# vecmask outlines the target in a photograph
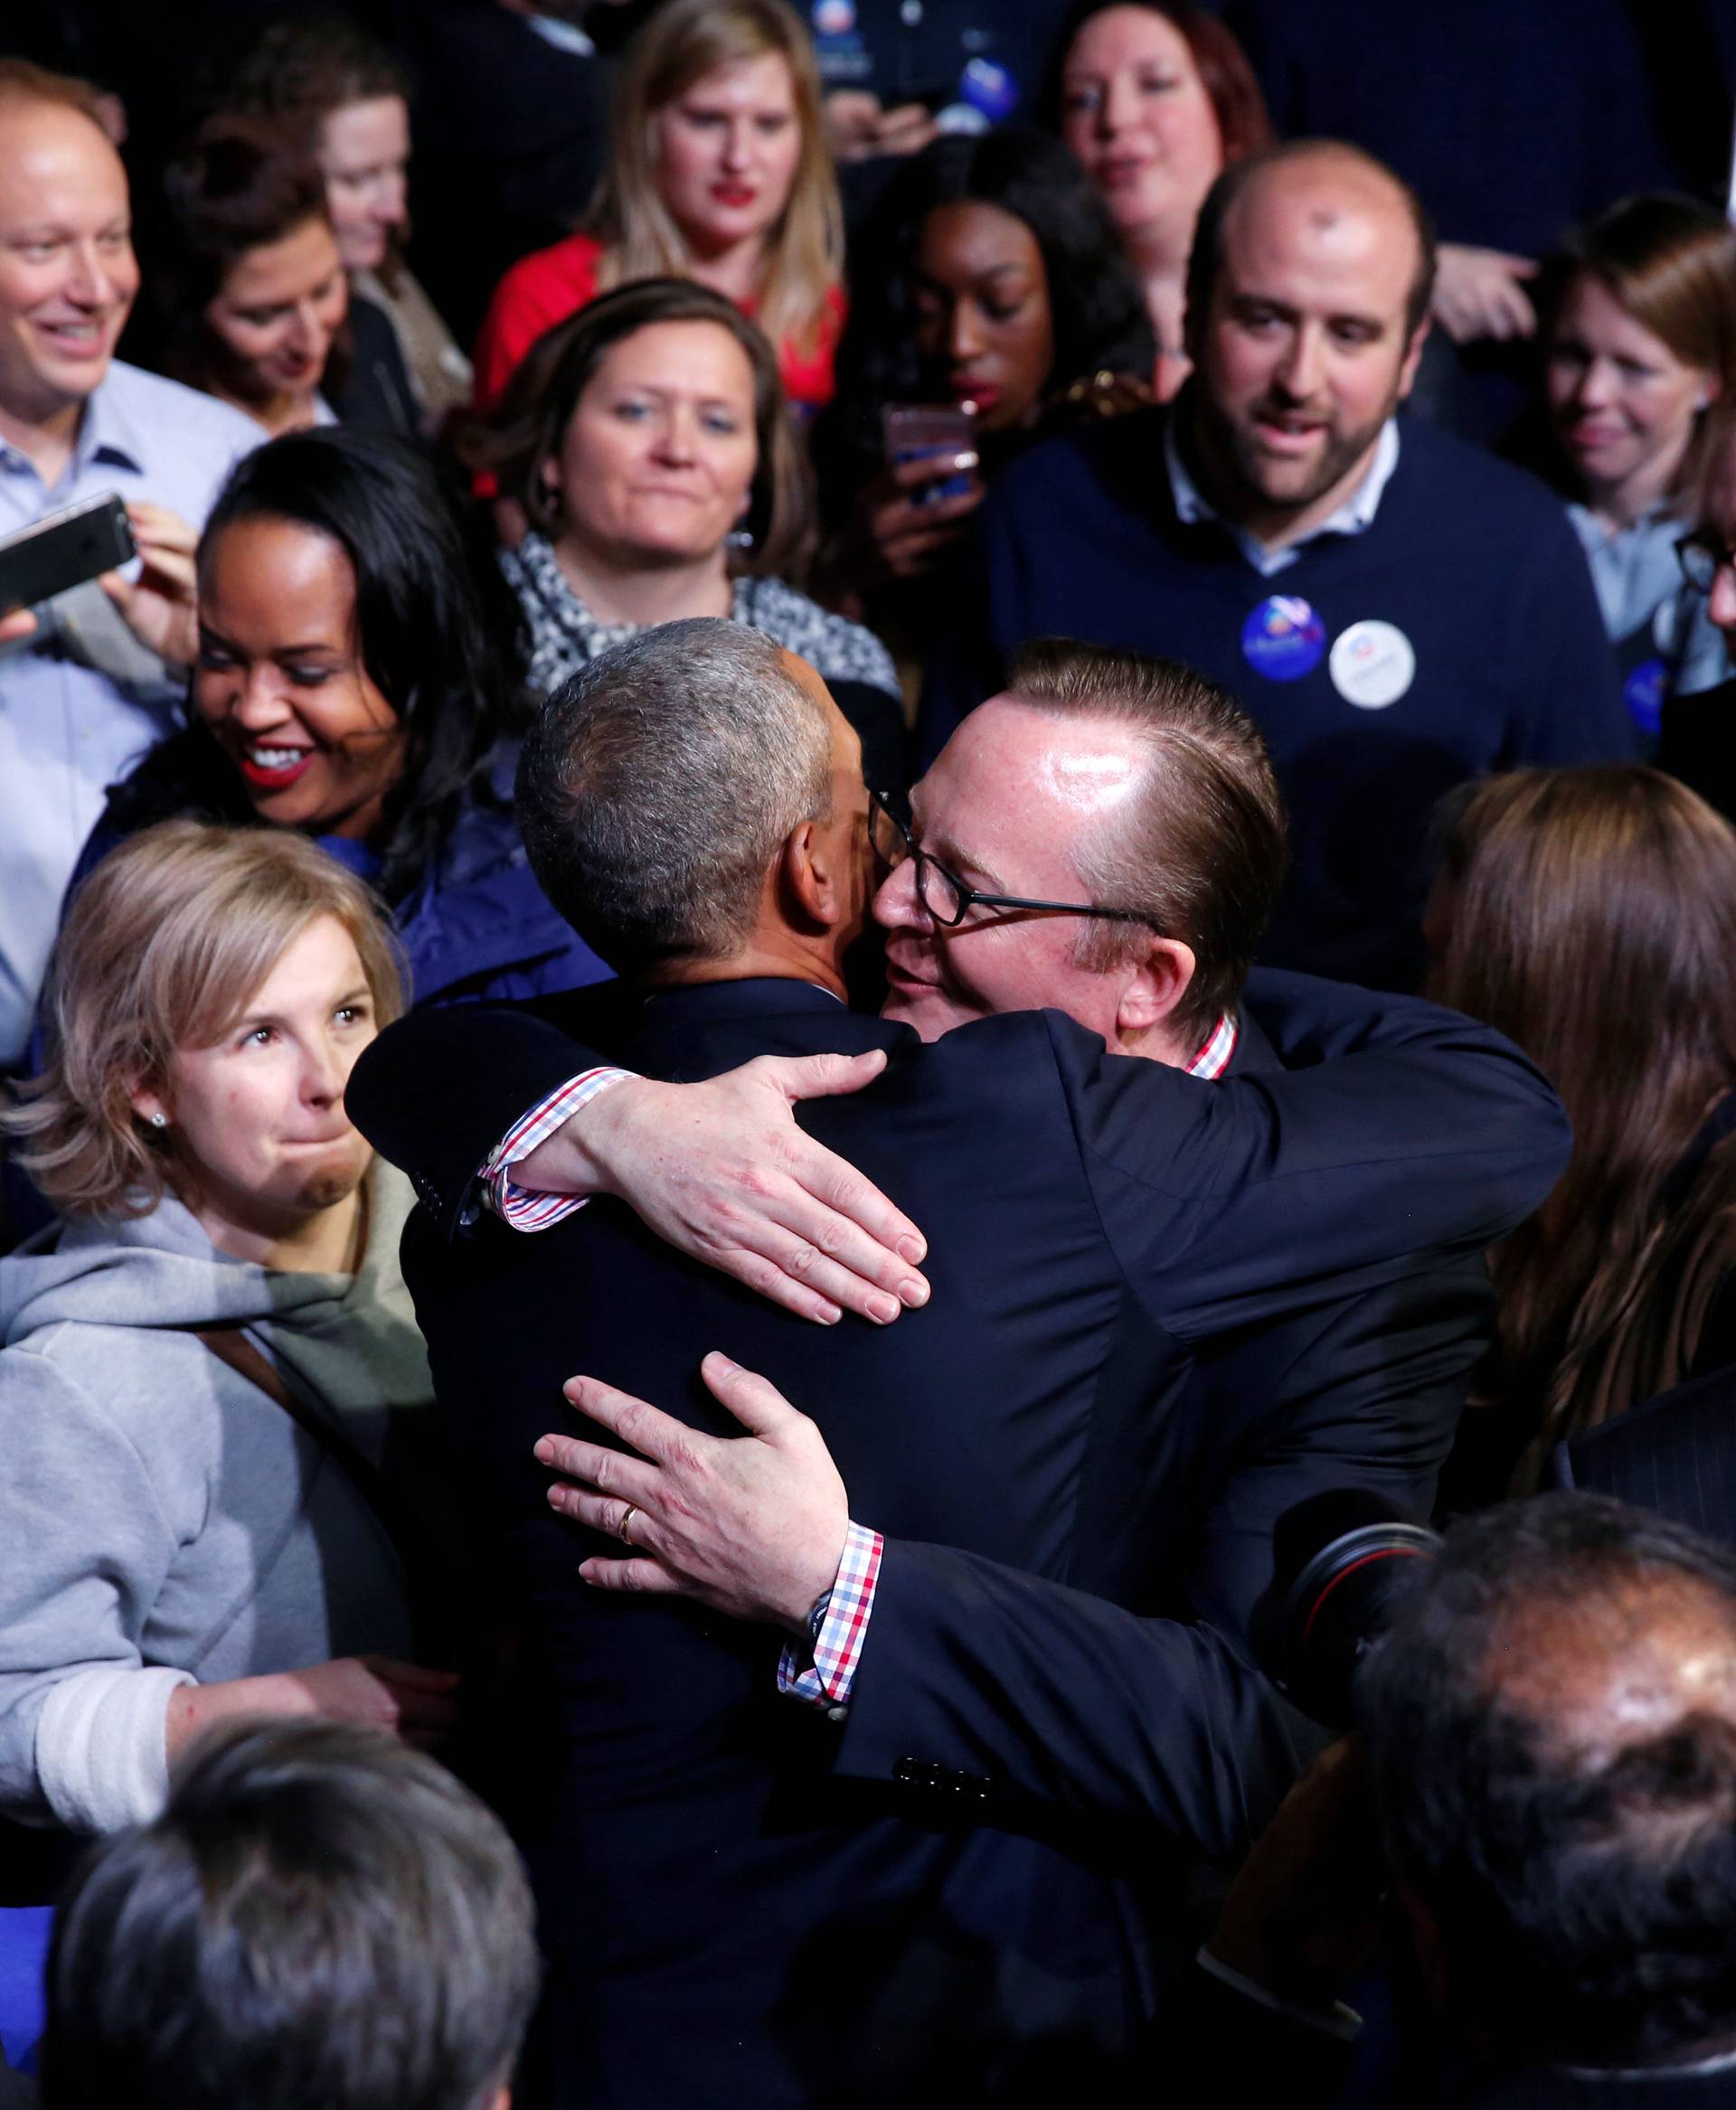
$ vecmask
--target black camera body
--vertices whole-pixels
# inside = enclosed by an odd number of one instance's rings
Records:
[[[1281,1517],[1274,1532],[1275,1578],[1256,1615],[1254,1635],[1264,1667],[1288,1700],[1316,1720],[1336,1729],[1354,1726],[1354,1681],[1358,1665],[1380,1634],[1418,1559],[1432,1560],[1440,1544],[1438,1535],[1381,1496],[1365,1490],[1342,1490],[1313,1496]]]

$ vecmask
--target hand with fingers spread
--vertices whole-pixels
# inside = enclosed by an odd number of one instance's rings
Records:
[[[791,1108],[801,1099],[859,1090],[882,1072],[885,1052],[877,1049],[854,1056],[761,1057],[705,1083],[671,1084],[634,1077],[600,1094],[514,1169],[514,1182],[530,1191],[564,1194],[607,1193],[622,1198],[665,1242],[736,1279],[799,1316],[832,1324],[847,1310],[883,1324],[927,1301],[929,1286],[918,1269],[927,1247],[917,1227],[864,1177],[797,1126]]]
[[[127,517],[144,568],[137,580],[129,580],[118,572],[104,573],[99,583],[139,641],[173,665],[191,667],[198,653],[196,557],[198,532],[168,508],[137,500],[127,505]]]
[[[811,1607],[836,1579],[849,1522],[846,1492],[818,1428],[764,1379],[713,1352],[701,1364],[705,1383],[748,1432],[741,1439],[720,1439],[700,1432],[643,1400],[586,1377],[574,1377],[563,1389],[571,1405],[628,1446],[631,1453],[561,1434],[543,1436],[534,1447],[539,1461],[569,1477],[550,1488],[549,1502],[559,1513],[627,1542],[630,1554],[588,1559],[579,1568],[583,1580],[600,1588],[691,1597],[735,1618],[783,1626],[806,1638]]]

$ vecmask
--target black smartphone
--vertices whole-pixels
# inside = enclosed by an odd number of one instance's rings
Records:
[[[0,614],[21,607],[26,609],[128,561],[137,551],[122,499],[111,492],[49,515],[0,542]]]

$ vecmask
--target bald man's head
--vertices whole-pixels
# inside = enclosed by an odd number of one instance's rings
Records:
[[[1410,278],[1404,309],[1406,334],[1414,334],[1429,314],[1436,270],[1436,237],[1429,214],[1415,192],[1380,161],[1346,143],[1330,140],[1297,140],[1278,145],[1228,165],[1207,194],[1198,220],[1187,270],[1186,304],[1190,319],[1206,315],[1222,259],[1226,223],[1231,215],[1260,214],[1273,199],[1307,197],[1308,220],[1326,231],[1354,212],[1392,217],[1408,226],[1412,244]]]
[[[1595,1496],[1551,1495],[1465,1520],[1371,1656],[1357,1689],[1393,1870],[1436,1928],[1443,1982],[1463,2021],[1516,2058],[1604,2068],[1682,2060],[1736,2046],[1736,1556],[1681,1527]]]
[[[73,421],[106,373],[138,287],[138,270],[131,244],[129,196],[124,166],[96,116],[94,100],[83,86],[17,61],[0,61],[0,414],[16,440],[22,430]]]

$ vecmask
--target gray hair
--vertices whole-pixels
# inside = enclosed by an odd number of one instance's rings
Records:
[[[50,2015],[41,2058],[44,2110],[124,2102],[137,2110],[364,2110],[390,2103],[432,2110],[482,2110],[509,2078],[541,1977],[528,1883],[502,1823],[444,1768],[380,1730],[329,1721],[281,1719],[225,1725],[200,1740],[174,1779],[166,1806],[156,1821],[113,1836],[84,1860],[61,1904],[49,1966]]]
[[[821,703],[788,672],[770,638],[727,618],[692,618],[647,629],[589,664],[554,692],[525,739],[516,784],[518,819],[532,865],[552,904],[603,958],[625,975],[678,958],[726,959],[744,947],[755,920],[766,873],[789,834],[805,822],[826,817],[831,801],[831,734]]]

